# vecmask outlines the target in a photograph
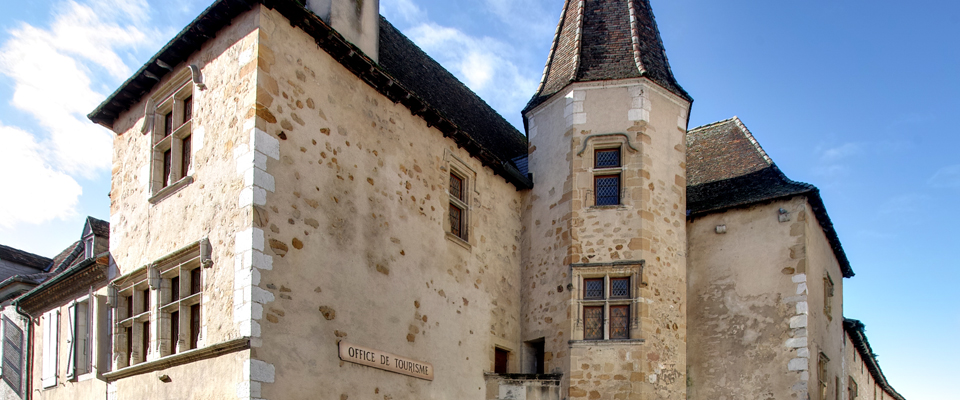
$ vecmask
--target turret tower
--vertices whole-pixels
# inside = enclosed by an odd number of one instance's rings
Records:
[[[542,363],[544,372],[562,372],[565,395],[570,398],[685,399],[686,321],[685,134],[692,100],[672,75],[648,0],[566,0],[539,89],[523,112],[529,140],[529,169],[534,175],[535,186],[528,194],[524,211],[523,336],[533,350],[525,358],[528,366]]]

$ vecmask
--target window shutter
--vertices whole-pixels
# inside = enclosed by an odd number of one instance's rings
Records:
[[[22,378],[23,348],[23,331],[11,320],[4,316],[3,319],[3,345],[2,376],[4,381],[18,394],[21,392]]]
[[[57,374],[57,335],[58,331],[57,327],[59,318],[59,310],[54,310],[46,313],[43,317],[43,353],[42,376],[42,385],[45,389],[56,385],[57,381],[56,372]]]
[[[68,308],[68,338],[67,336],[68,354],[66,376],[67,379],[71,379],[75,376],[76,368],[76,333],[78,327],[77,324],[77,303],[72,303]]]

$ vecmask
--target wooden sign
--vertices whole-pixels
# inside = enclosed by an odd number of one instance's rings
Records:
[[[432,381],[434,378],[434,372],[432,364],[364,347],[341,341],[339,344],[339,356],[341,360],[418,378]]]

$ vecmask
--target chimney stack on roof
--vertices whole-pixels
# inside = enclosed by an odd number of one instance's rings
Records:
[[[347,40],[355,45],[374,61],[378,63],[379,35],[379,0],[306,0],[306,7],[313,12],[343,36]]]

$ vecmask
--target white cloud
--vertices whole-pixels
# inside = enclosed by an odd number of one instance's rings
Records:
[[[960,187],[960,164],[956,165],[952,165],[941,168],[933,174],[929,180],[929,184],[934,187],[943,188],[956,188]]]
[[[381,2],[380,7],[380,12],[389,20],[403,21],[408,24],[415,25],[426,22],[428,19],[427,13],[411,0],[397,0],[395,1],[389,1]]]
[[[516,63],[512,58],[517,52],[512,46],[496,39],[488,37],[474,37],[454,28],[445,27],[432,23],[425,23],[410,29],[408,33],[417,44],[460,79],[468,86],[497,109],[515,111],[520,110],[536,89],[539,80],[531,79],[531,74],[521,73]]]
[[[25,23],[9,32],[10,37],[0,49],[0,64],[3,68],[3,73],[14,80],[14,92],[12,103],[15,107],[32,115],[48,133],[43,145],[51,149],[56,161],[54,166],[68,173],[91,177],[97,172],[109,168],[112,156],[112,140],[110,132],[91,124],[85,117],[105,96],[92,88],[94,73],[89,66],[100,68],[118,81],[131,75],[131,69],[123,63],[117,48],[130,48],[148,41],[150,33],[134,25],[122,26],[106,18],[125,18],[130,22],[143,21],[146,17],[145,3],[114,0],[102,0],[86,5],[70,1],[58,7],[50,28],[45,30]]]
[[[0,176],[0,187],[5,188],[4,195],[0,197],[0,228],[10,228],[19,223],[39,224],[57,218],[66,218],[75,214],[74,210],[82,190],[81,186],[70,176],[51,167],[44,159],[44,149],[36,142],[31,134],[17,128],[0,125],[0,171],[4,171]]]
[[[17,171],[16,176],[3,175],[4,188],[18,188],[16,196],[5,196],[0,218],[0,227],[10,227],[20,222],[36,224],[73,215],[82,190],[73,177],[93,178],[109,170],[112,162],[113,133],[90,122],[85,115],[96,107],[106,96],[97,90],[108,90],[131,74],[133,70],[122,61],[131,55],[120,50],[133,50],[140,46],[154,46],[159,37],[156,30],[143,27],[149,18],[146,0],[93,0],[83,3],[69,0],[53,5],[50,26],[40,26],[24,23],[6,32],[0,48],[0,73],[11,79],[13,88],[12,106],[32,117],[39,129],[3,127],[0,146],[3,150],[3,171]]]
[[[540,37],[545,35],[552,36],[556,30],[560,8],[555,2],[546,3],[541,0],[484,0],[488,11],[494,15],[503,23],[510,27],[509,32],[520,37]]]
[[[838,146],[825,148],[819,145],[815,150],[819,155],[818,164],[814,167],[814,171],[817,175],[829,178],[839,178],[847,175],[850,169],[848,164],[851,159],[863,153],[863,146],[858,143],[846,143]]]

